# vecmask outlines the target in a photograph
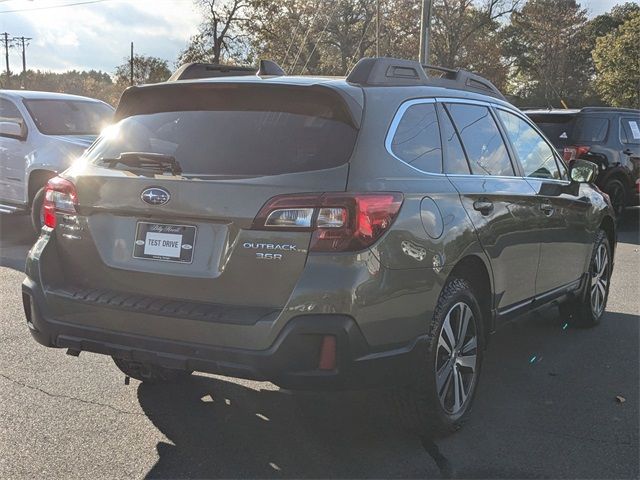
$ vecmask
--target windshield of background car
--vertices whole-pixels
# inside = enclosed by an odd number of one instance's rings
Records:
[[[76,100],[31,99],[23,101],[39,131],[46,135],[97,135],[111,122],[114,110],[108,105],[101,102]]]
[[[112,126],[87,154],[89,161],[105,164],[100,159],[114,159],[124,152],[156,153],[174,157],[180,165],[183,175],[214,176],[253,176],[274,175],[325,169],[343,165],[349,160],[356,141],[357,131],[341,99],[334,93],[324,93],[320,89],[273,86],[272,87],[219,86],[182,89],[180,95],[165,90],[151,98],[132,98],[128,106],[120,106],[118,110],[133,113]]]
[[[609,119],[590,116],[579,116],[576,120],[572,140],[575,142],[601,142],[605,140],[608,131],[609,123]]]
[[[562,149],[569,144],[573,132],[574,126],[575,115],[567,114],[530,114],[529,117],[535,122],[538,127],[552,143],[558,149]]]

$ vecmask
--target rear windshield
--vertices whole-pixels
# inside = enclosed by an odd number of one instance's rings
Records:
[[[331,168],[344,164],[349,160],[356,141],[357,131],[346,109],[337,94],[320,92],[311,88],[249,88],[245,87],[201,89],[178,96],[154,93],[155,98],[137,98],[121,110],[128,116],[111,127],[88,154],[90,160],[103,164],[105,159],[113,159],[125,152],[138,152],[162,154],[176,158],[184,175],[209,176],[253,176],[274,175]]]
[[[101,102],[93,101],[34,99],[23,101],[39,131],[46,135],[97,135],[111,122],[114,112],[113,108]]]
[[[545,135],[553,144],[556,148],[561,149],[568,145],[573,132],[574,126],[575,115],[567,114],[531,114],[530,117],[542,131]]]
[[[590,116],[581,116],[576,119],[573,137],[574,142],[602,142],[606,138],[609,126],[609,120],[605,118],[594,117]]]

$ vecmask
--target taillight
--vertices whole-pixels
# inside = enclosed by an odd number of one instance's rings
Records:
[[[570,162],[581,157],[583,155],[587,154],[590,150],[590,146],[570,146],[564,148],[563,153],[564,160],[567,162]]]
[[[397,216],[403,201],[402,193],[335,193],[283,195],[271,198],[256,216],[252,229],[266,230],[313,231],[309,251],[326,252],[358,251],[368,247],[377,241],[389,228]]]
[[[74,184],[63,178],[59,177],[55,177],[49,181],[45,189],[45,196],[43,204],[44,218],[44,224],[49,227],[54,228],[56,225],[56,212],[73,214],[77,213],[75,207],[77,204],[77,192]]]
[[[640,193],[640,179],[637,179],[635,183],[636,191],[639,195]]]

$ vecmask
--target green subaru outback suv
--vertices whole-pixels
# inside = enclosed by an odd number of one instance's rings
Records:
[[[477,387],[488,335],[504,321],[541,305],[556,303],[572,323],[587,326],[599,323],[606,305],[616,237],[612,210],[607,197],[591,185],[596,166],[577,160],[569,173],[555,149],[525,115],[508,103],[489,81],[468,72],[426,68],[413,61],[381,58],[361,60],[346,79],[264,75],[178,81],[127,89],[117,109],[115,122],[71,168],[48,183],[44,207],[45,227],[28,256],[23,295],[27,324],[34,338],[45,346],[108,354],[126,375],[148,382],[175,381],[196,371],[269,381],[288,389],[392,387],[401,412],[413,426],[447,432],[455,430],[469,411]]]

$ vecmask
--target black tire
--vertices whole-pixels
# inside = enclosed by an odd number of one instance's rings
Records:
[[[426,435],[432,438],[448,435],[458,430],[467,418],[471,408],[478,383],[483,357],[484,336],[482,312],[471,285],[464,279],[453,279],[446,284],[441,293],[432,319],[428,328],[426,355],[420,365],[416,365],[416,376],[412,384],[393,392],[393,402],[396,414],[405,427],[421,435]],[[436,367],[443,373],[448,364],[452,365],[451,378],[457,378],[458,372],[465,368],[457,363],[459,359],[468,358],[462,353],[475,354],[475,367],[467,388],[466,398],[458,410],[449,410],[446,406],[449,392],[455,397],[455,393],[448,390],[453,387],[447,380],[442,382],[443,387],[439,389],[436,378]],[[466,351],[462,347],[470,341],[466,335],[453,350],[460,350],[454,355],[446,350],[450,343],[443,337],[446,347],[440,344],[445,322],[449,322],[452,331],[456,327],[454,310],[462,303],[471,310],[472,316],[468,324],[473,326],[473,333],[476,339],[474,349]],[[459,320],[465,311],[460,310]],[[445,391],[443,400],[440,394]]]
[[[192,371],[172,369],[150,364],[143,363],[112,357],[115,364],[124,374],[130,377],[149,384],[176,383],[186,380],[191,375]]]
[[[567,321],[572,326],[583,328],[588,328],[599,324],[605,311],[608,298],[612,268],[611,250],[605,230],[599,230],[596,237],[590,262],[588,280],[583,292],[577,297],[567,301],[560,305],[560,312],[562,319]],[[598,262],[598,256],[602,248],[606,253],[606,263],[601,271],[598,265],[605,262]],[[601,297],[599,302],[594,301],[594,287],[599,289]],[[601,278],[604,282],[603,288],[598,288],[602,285]]]
[[[623,183],[617,179],[611,179],[604,184],[603,191],[609,196],[616,218],[616,222],[618,222],[622,216],[627,205],[626,197],[627,195],[626,189]]]
[[[35,232],[39,234],[42,228],[43,224],[43,211],[42,213],[45,191],[44,187],[37,192],[32,201],[31,206],[31,220],[32,226]]]

